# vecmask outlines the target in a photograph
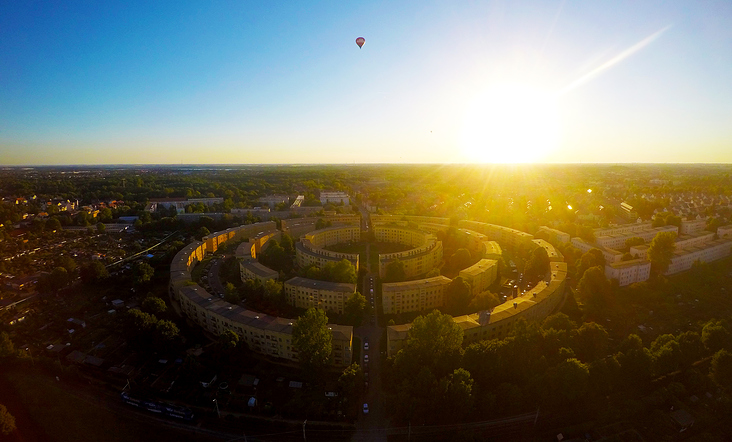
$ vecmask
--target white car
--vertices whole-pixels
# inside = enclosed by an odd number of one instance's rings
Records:
[[[368,414],[369,412],[369,408],[367,403],[364,403],[363,406],[363,412],[364,414]]]
[[[366,362],[366,364],[369,360],[369,356],[367,354],[365,355],[364,356],[364,362]]]
[[[364,344],[364,350],[369,350],[369,344],[370,343],[366,342]]]

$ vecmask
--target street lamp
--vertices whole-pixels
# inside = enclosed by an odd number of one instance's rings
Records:
[[[217,399],[214,398],[213,401],[215,404],[216,409],[218,417],[220,418],[221,417],[220,412],[218,405]]]
[[[29,354],[32,362],[33,367],[34,365],[34,361],[30,347],[26,347],[26,349],[24,350],[28,351]]]

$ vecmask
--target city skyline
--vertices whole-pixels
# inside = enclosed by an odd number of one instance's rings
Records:
[[[690,6],[681,0],[663,4],[623,1],[611,5],[581,4],[565,1],[512,3],[494,2],[460,5],[439,2],[315,3],[299,6],[177,3],[76,4],[59,6],[21,4],[5,5],[0,13],[0,137],[1,165],[133,164],[440,163],[522,162],[579,163],[673,162],[732,163],[732,53],[732,32],[726,24],[732,16],[732,6],[722,1]],[[355,41],[358,36],[367,40],[360,51]]]

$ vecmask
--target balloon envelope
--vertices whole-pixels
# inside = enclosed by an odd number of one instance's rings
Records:
[[[356,39],[356,42],[360,49],[364,44],[365,42],[365,39],[362,37],[360,37]]]

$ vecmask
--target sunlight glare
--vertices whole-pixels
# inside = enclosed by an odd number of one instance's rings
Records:
[[[516,84],[503,84],[495,86],[477,97],[468,111],[463,134],[463,154],[466,161],[477,163],[525,163],[539,161],[557,145],[559,134],[559,120],[555,95],[526,85]]]

